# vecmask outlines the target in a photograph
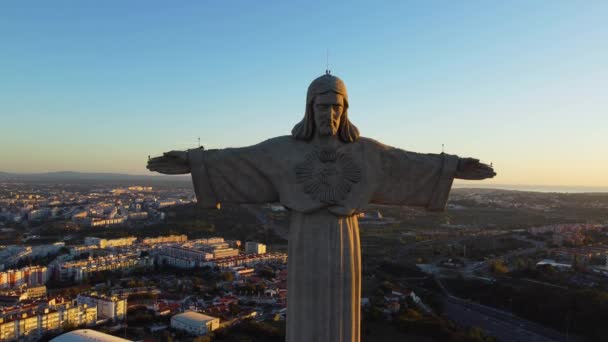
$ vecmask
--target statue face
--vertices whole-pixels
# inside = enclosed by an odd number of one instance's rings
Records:
[[[344,100],[342,95],[330,92],[325,94],[319,95],[316,97],[313,103],[313,108],[315,124],[317,129],[317,134],[324,136],[337,135],[341,119],[344,109]]]

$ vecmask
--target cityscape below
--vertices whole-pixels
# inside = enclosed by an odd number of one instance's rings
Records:
[[[608,342],[608,162],[607,154],[608,100],[608,1],[323,1],[54,1],[0,1],[0,125],[4,128],[0,136],[0,342]]]
[[[134,341],[194,340],[233,341],[258,336],[252,340],[277,341],[284,339],[286,314],[288,210],[278,204],[227,206],[221,209],[196,210],[196,201],[188,179],[163,178],[136,182],[121,180],[78,180],[48,183],[6,179],[0,185],[0,341],[91,338]],[[373,206],[359,216],[363,257],[362,340],[387,341],[402,339],[446,338],[467,340],[534,341],[592,340],[605,332],[585,315],[603,318],[608,290],[608,193],[549,193],[487,189],[454,188],[446,214],[433,214],[407,207]]]

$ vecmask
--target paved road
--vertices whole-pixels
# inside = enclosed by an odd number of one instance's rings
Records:
[[[495,336],[499,341],[512,342],[518,341],[525,342],[529,341],[540,342],[556,342],[565,341],[565,337],[558,333],[551,333],[541,332],[535,327],[531,327],[528,322],[514,316],[508,317],[503,314],[494,312],[485,308],[481,308],[474,304],[472,305],[450,297],[446,297],[444,304],[444,314],[459,325],[469,327],[480,327],[490,335]]]
[[[533,247],[525,249],[512,251],[510,252],[482,262],[471,264],[462,269],[461,273],[466,277],[470,277],[476,272],[484,273],[489,272],[489,268],[492,262],[498,260],[502,260],[524,255],[528,254],[532,254],[538,251],[538,247]]]
[[[266,228],[270,228],[280,237],[288,241],[288,228],[284,226],[276,224],[273,220],[268,217],[267,213],[265,213],[263,209],[261,209],[255,205],[242,205],[243,208],[247,209],[250,213],[254,215],[259,222]]]
[[[444,314],[450,319],[462,326],[475,326],[483,328],[487,333],[498,338],[501,341],[509,342],[514,341],[529,342],[527,341],[540,342],[545,342],[578,341],[578,339],[572,336],[568,339],[566,335],[552,329],[547,328],[535,323],[498,309],[475,303],[450,295],[445,287],[438,278],[434,279],[445,294],[444,301]]]

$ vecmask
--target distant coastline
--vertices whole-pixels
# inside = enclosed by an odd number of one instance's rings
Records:
[[[64,182],[69,181],[129,181],[133,182],[158,181],[190,181],[190,175],[180,175],[170,176],[151,173],[147,175],[121,174],[113,173],[75,172],[71,171],[38,173],[9,173],[0,171],[0,181],[20,181],[31,182],[60,181]],[[465,182],[457,180],[454,184],[454,188],[468,188],[491,189],[523,191],[542,192],[548,193],[552,192],[561,193],[608,193],[608,186],[564,186],[542,185],[524,185],[502,184],[485,184],[482,182]]]
[[[63,171],[59,172],[33,173],[14,173],[0,172],[0,181],[17,182],[91,182],[98,181],[102,182],[113,181],[129,182],[168,181],[190,181],[190,175],[175,175],[171,176],[152,173],[148,175],[121,174],[117,173],[104,173],[84,172]]]
[[[491,189],[513,190],[520,191],[542,192],[549,193],[553,192],[560,193],[608,193],[608,187],[604,186],[595,187],[591,186],[563,186],[541,185],[521,185],[499,184],[483,184],[480,182],[475,183],[455,183],[453,187],[456,188],[468,188]]]

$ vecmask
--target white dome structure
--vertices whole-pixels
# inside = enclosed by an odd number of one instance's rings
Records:
[[[105,342],[132,342],[132,341],[114,336],[89,329],[79,329],[61,335],[49,341],[52,342],[82,342],[86,341]]]

